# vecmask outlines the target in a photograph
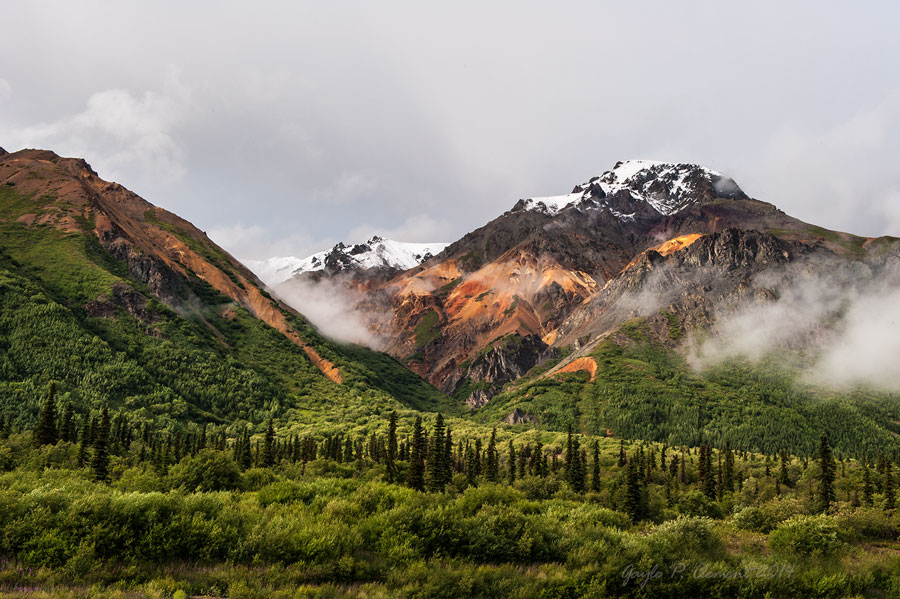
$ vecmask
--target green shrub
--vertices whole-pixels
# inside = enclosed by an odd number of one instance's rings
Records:
[[[679,499],[678,506],[680,511],[684,514],[697,517],[704,517],[718,519],[723,515],[721,509],[716,503],[701,492],[697,490],[692,490],[685,494]]]
[[[896,540],[900,533],[897,522],[881,509],[861,507],[854,509],[845,508],[837,512],[834,516],[839,529],[845,533],[851,540],[864,540],[868,539],[885,540]]]
[[[527,476],[515,482],[515,488],[523,492],[528,499],[533,500],[544,500],[549,499],[557,493],[561,487],[561,483],[558,479],[531,476]]]
[[[796,516],[780,524],[770,535],[769,541],[772,549],[777,553],[791,557],[834,557],[846,547],[845,536],[834,517],[826,515],[816,515],[814,516]]]
[[[652,555],[661,561],[676,559],[685,560],[692,558],[712,558],[720,555],[723,548],[722,542],[714,530],[714,521],[705,517],[680,516],[676,519],[668,521],[659,525],[647,539]]]
[[[169,475],[174,487],[180,487],[188,491],[209,491],[232,490],[240,488],[241,484],[241,475],[237,464],[226,454],[220,451],[204,450],[193,456],[187,456],[172,468]]]
[[[756,532],[769,533],[775,526],[766,515],[761,508],[754,506],[749,506],[736,513],[733,517],[733,523],[737,528]]]

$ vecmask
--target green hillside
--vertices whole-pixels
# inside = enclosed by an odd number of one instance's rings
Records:
[[[605,434],[607,427],[615,437],[651,440],[672,445],[696,445],[705,441],[721,447],[727,441],[741,449],[772,453],[784,450],[807,455],[814,453],[821,432],[826,431],[837,449],[856,455],[877,450],[894,451],[900,432],[900,399],[896,395],[861,389],[851,392],[840,392],[801,382],[801,356],[785,351],[756,363],[740,360],[730,360],[701,373],[695,372],[680,354],[653,340],[640,320],[627,322],[617,340],[606,340],[591,355],[598,365],[595,381],[589,382],[587,372],[571,373],[548,378],[536,376],[515,383],[474,415],[482,422],[495,422],[517,409],[537,419],[541,427],[562,431],[569,425],[591,434]]]
[[[371,415],[395,409],[456,411],[450,399],[387,356],[357,347],[344,347],[325,340],[301,317],[285,311],[291,326],[324,357],[338,365],[344,376],[344,385],[335,384],[323,377],[299,347],[196,276],[189,280],[190,292],[201,301],[182,316],[152,297],[146,287],[129,275],[124,264],[108,254],[91,234],[79,231],[66,233],[47,225],[25,225],[16,218],[34,209],[36,203],[7,186],[0,187],[0,414],[12,416],[19,427],[33,423],[48,382],[57,382],[61,400],[80,409],[126,410],[137,421],[146,421],[158,426],[180,426],[190,421],[226,424],[258,423],[271,418],[300,427],[363,426]],[[89,305],[100,297],[109,301],[92,310]]]

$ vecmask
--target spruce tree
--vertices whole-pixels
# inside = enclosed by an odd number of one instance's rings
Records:
[[[397,437],[396,433],[397,421],[396,411],[392,411],[389,416],[388,441],[387,448],[387,452],[385,456],[385,478],[388,483],[392,483],[396,482],[397,474],[395,462],[397,458]]]
[[[496,427],[492,431],[486,454],[485,472],[487,480],[494,482],[499,482],[499,457],[496,446]]]
[[[426,448],[425,434],[422,425],[421,417],[417,415],[414,425],[412,443],[410,450],[410,463],[407,481],[407,485],[412,488],[419,491],[424,490],[424,483]]]
[[[55,383],[51,383],[48,397],[42,407],[37,426],[34,430],[32,439],[34,447],[39,447],[45,445],[54,445],[58,440],[58,434],[56,422],[57,414],[55,403]]]
[[[99,481],[106,481],[108,478],[108,447],[110,428],[110,422],[108,410],[105,406],[101,413],[101,419],[97,430],[94,435],[92,470],[95,478]]]
[[[71,402],[69,402],[65,406],[61,420],[61,425],[59,431],[60,440],[64,442],[74,443],[76,441],[76,437],[74,417],[74,413]]]
[[[787,486],[790,486],[790,483],[788,469],[788,460],[787,453],[784,449],[780,453],[780,468],[779,475],[781,483]]]
[[[601,489],[600,475],[601,475],[599,459],[600,459],[599,450],[599,442],[595,439],[592,444],[592,467],[591,486],[591,490],[598,493]]]
[[[723,475],[724,490],[729,493],[734,491],[734,455],[730,446],[730,442],[726,441],[725,450],[724,472]]]
[[[873,507],[873,488],[868,460],[864,457],[864,462],[862,500],[865,505],[869,507]]]
[[[445,448],[444,425],[443,416],[439,413],[437,416],[432,435],[428,445],[427,458],[425,476],[425,488],[429,491],[433,492],[442,491],[445,485],[444,476],[445,469],[444,464]]]
[[[444,448],[442,463],[443,467],[442,478],[445,485],[449,484],[452,480],[453,470],[453,447],[452,432],[449,426],[446,429]]]
[[[711,500],[716,500],[716,481],[713,474],[712,463],[712,450],[710,446],[705,444],[701,446],[701,469],[702,477],[701,481],[703,493]]]
[[[820,442],[818,454],[818,459],[820,467],[819,482],[818,505],[820,512],[827,512],[835,500],[834,481],[835,483],[836,464],[826,435],[822,434],[820,438]]]
[[[78,461],[79,467],[83,467],[86,463],[87,459],[87,449],[91,442],[91,418],[86,414],[83,419],[83,425],[79,443],[79,448]]]
[[[892,465],[890,460],[886,458],[885,463],[884,486],[884,508],[887,510],[893,510],[896,506],[896,501],[894,484],[893,480]]]
[[[628,463],[626,473],[625,511],[635,523],[644,519],[645,514],[643,498],[638,471],[638,467],[633,457]]]
[[[259,461],[261,466],[266,467],[272,467],[275,463],[275,451],[274,447],[275,441],[275,433],[272,421],[270,418],[267,424],[262,451]]]
[[[514,485],[516,478],[517,454],[512,439],[510,439],[508,446],[508,485]]]
[[[624,440],[620,440],[620,447],[618,461],[618,465],[620,468],[626,466],[627,461],[627,457],[624,446]]]

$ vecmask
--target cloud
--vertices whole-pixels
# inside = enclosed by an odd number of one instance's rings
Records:
[[[311,195],[312,200],[323,205],[338,205],[371,199],[373,192],[378,191],[379,185],[376,177],[372,172],[362,171],[342,171],[326,186],[314,190]]]
[[[149,91],[136,95],[125,89],[115,88],[96,92],[89,97],[82,111],[56,120],[14,129],[6,134],[12,148],[30,147],[51,149],[62,155],[86,158],[103,178],[114,180],[152,180],[175,184],[186,175],[185,150],[177,140],[176,129],[188,115],[191,100],[189,91],[172,76],[162,91]]]
[[[850,388],[861,385],[892,391],[900,391],[900,372],[896,367],[900,354],[900,267],[894,258],[888,258],[886,265],[833,259],[812,258],[783,268],[760,273],[752,281],[756,299],[719,316],[710,335],[690,358],[701,369],[731,358],[760,359],[778,348],[787,348],[803,352],[807,364],[803,376],[807,382],[841,388]]]
[[[12,88],[10,84],[6,79],[0,78],[0,101],[9,100],[12,96]]]
[[[381,349],[384,343],[370,331],[370,327],[374,323],[373,319],[382,318],[377,314],[360,312],[356,307],[362,298],[362,294],[338,279],[324,279],[317,282],[295,278],[275,288],[276,295],[307,318],[321,333],[337,341],[360,344],[375,349]]]

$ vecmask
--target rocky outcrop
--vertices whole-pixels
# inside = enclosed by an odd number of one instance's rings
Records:
[[[486,404],[492,397],[500,392],[505,384],[522,377],[533,367],[557,355],[557,351],[545,344],[541,339],[534,335],[523,337],[513,335],[502,340],[496,345],[475,360],[466,372],[465,379],[480,386],[470,394],[466,401],[469,408],[479,408]]]
[[[504,423],[512,425],[527,424],[540,424],[539,419],[517,408],[516,408],[502,420]]]
[[[130,286],[123,283],[115,283],[109,293],[101,296],[84,306],[85,313],[89,316],[105,318],[114,317],[119,310],[123,310],[137,320],[145,324],[152,324],[160,320],[160,316],[147,307],[148,301],[146,297]]]

